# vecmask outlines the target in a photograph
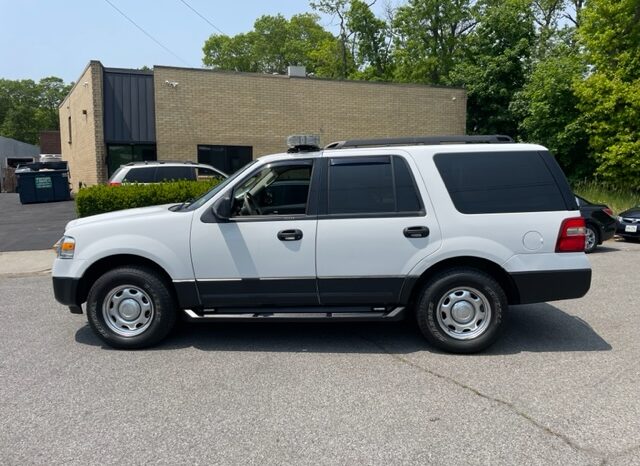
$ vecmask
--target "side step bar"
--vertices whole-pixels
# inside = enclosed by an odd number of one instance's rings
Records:
[[[371,311],[349,312],[336,312],[336,310],[319,312],[287,312],[269,311],[264,309],[256,310],[253,312],[229,313],[215,312],[206,312],[198,313],[191,309],[183,309],[188,321],[262,321],[266,320],[271,321],[283,321],[287,322],[300,321],[359,321],[400,320],[406,307],[397,307],[387,311],[381,312]]]

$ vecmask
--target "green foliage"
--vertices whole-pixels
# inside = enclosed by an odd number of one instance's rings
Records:
[[[575,193],[592,202],[606,204],[617,214],[626,210],[632,207],[640,205],[640,192],[623,188],[617,185],[612,185],[606,183],[584,180],[573,183],[573,189]]]
[[[58,106],[70,90],[71,85],[66,85],[60,78],[54,77],[42,78],[38,83],[31,80],[12,80],[0,79],[0,135],[33,144],[38,144],[38,133],[43,130],[59,130]]]
[[[640,3],[636,0],[622,0],[614,2],[607,0],[590,0],[583,12],[581,25],[578,31],[578,38],[585,49],[588,62],[592,67],[590,75],[576,85],[576,92],[580,101],[578,106],[589,137],[589,143],[598,163],[597,173],[605,181],[619,183],[627,187],[637,189],[640,175]]]
[[[395,32],[393,55],[395,63],[395,80],[403,82],[419,82],[433,84],[449,84],[451,72],[464,51],[466,37],[475,24],[471,0],[409,0],[406,4],[398,8],[392,25]]]
[[[97,185],[80,189],[75,197],[76,209],[79,217],[84,217],[92,215],[125,209],[183,202],[197,198],[219,183],[217,179],[205,181],[177,181],[152,184],[127,184],[120,186]]]
[[[588,154],[588,141],[585,129],[580,118],[580,113],[577,107],[579,100],[574,90],[575,83],[580,81],[587,70],[582,58],[569,43],[562,42],[555,45],[553,51],[547,52],[547,56],[536,64],[523,88],[516,93],[512,102],[511,109],[519,123],[519,132],[522,140],[541,144],[549,148],[567,174],[576,179],[591,175],[595,168],[595,161]]]
[[[361,0],[351,0],[349,9],[346,13],[346,25],[352,36],[351,50],[355,60],[357,70],[350,76],[355,79],[378,80],[387,80],[391,78],[393,73],[393,63],[391,57],[391,45],[390,28],[386,22],[376,17],[371,10],[369,5]]]
[[[289,21],[281,15],[271,16],[265,15],[256,20],[252,31],[231,37],[224,35],[212,35],[206,41],[203,48],[204,55],[203,62],[205,66],[226,70],[285,74],[288,65],[305,65],[308,72],[327,77],[335,77],[335,65],[339,60],[337,40],[334,36],[318,24],[319,16],[312,14],[293,15]]]
[[[479,134],[498,134],[517,135],[518,123],[510,108],[514,96],[525,84],[529,70],[530,57],[533,49],[535,34],[531,9],[527,0],[486,0],[477,4],[474,10],[475,27],[466,39],[466,46],[461,57],[452,71],[448,82],[464,86],[468,92],[467,112],[467,132]]]

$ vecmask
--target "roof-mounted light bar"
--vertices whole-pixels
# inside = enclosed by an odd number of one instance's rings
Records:
[[[311,152],[320,150],[320,137],[317,135],[290,135],[287,138],[288,153]]]

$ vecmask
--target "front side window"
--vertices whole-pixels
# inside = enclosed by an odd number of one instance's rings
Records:
[[[397,156],[377,156],[373,157],[352,157],[331,159],[329,163],[328,182],[328,214],[342,215],[347,214],[399,214],[403,213],[414,214],[422,212],[422,206],[415,183],[405,160]]]
[[[220,173],[209,168],[201,167],[197,167],[196,169],[197,175],[197,179],[200,180],[208,180],[212,178],[222,178],[221,174]]]
[[[311,164],[300,165],[292,164],[290,165],[272,165],[265,167],[238,185],[235,189],[233,195],[232,215],[236,217],[276,215],[306,215],[307,204],[312,168]]]

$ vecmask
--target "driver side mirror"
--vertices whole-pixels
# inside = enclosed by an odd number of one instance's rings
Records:
[[[225,222],[230,220],[231,214],[231,199],[230,195],[226,195],[215,201],[211,208],[213,215],[220,221]]]

